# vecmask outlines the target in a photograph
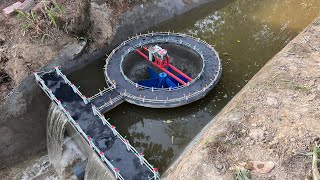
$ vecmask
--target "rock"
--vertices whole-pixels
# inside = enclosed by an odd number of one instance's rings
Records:
[[[257,124],[256,123],[252,123],[251,126],[253,127],[257,127]]]
[[[252,129],[249,134],[250,138],[255,140],[258,141],[263,141],[261,140],[265,139],[264,132],[262,129]]]
[[[75,42],[73,42],[69,43],[62,48],[58,53],[56,57],[51,61],[56,62],[63,59],[63,61],[71,61],[73,60],[81,54],[86,46],[87,42],[86,39],[85,41]],[[58,65],[59,64],[53,63],[48,66],[47,65],[47,69],[51,69]],[[123,113],[125,113],[124,111]]]
[[[276,98],[272,97],[267,97],[266,102],[267,105],[273,107],[277,107],[278,105],[278,100]]]
[[[274,141],[269,142],[269,146],[270,144],[271,146],[277,144],[279,142],[276,140],[272,140]]]
[[[290,141],[291,142],[295,142],[295,138],[291,138]]]
[[[250,161],[246,163],[245,166],[246,169],[252,170],[258,173],[262,173],[263,174],[268,173],[274,168],[275,164],[271,161],[264,162],[258,161]]]
[[[87,41],[85,40],[82,41],[72,42],[64,46],[62,50],[59,53],[59,55],[63,55],[64,56],[68,59],[71,60],[79,56],[82,52],[86,46],[87,45]]]
[[[225,172],[226,170],[226,168],[223,162],[217,161],[215,163],[215,168],[221,173]]]
[[[242,114],[240,113],[231,113],[228,117],[229,121],[237,121],[241,120],[242,116]]]
[[[168,120],[164,120],[163,122],[168,124],[173,122],[174,121]]]
[[[312,101],[316,98],[316,94],[311,94],[307,96],[306,100],[308,101]]]
[[[220,164],[216,164],[216,168],[218,169],[222,169],[224,167]]]

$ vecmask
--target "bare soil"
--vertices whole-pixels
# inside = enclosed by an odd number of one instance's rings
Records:
[[[246,162],[253,161],[271,161],[276,165],[271,172],[264,174],[251,170],[252,179],[264,179],[299,180],[312,179],[312,158],[310,154],[315,146],[319,145],[320,117],[320,18],[318,18],[261,69],[237,96],[233,98],[225,108],[219,113],[198,138],[196,143],[190,146],[177,161],[165,174],[164,179],[235,179],[235,168],[241,166]]]
[[[72,0],[70,1],[60,0],[64,12],[58,16],[59,29],[55,27],[45,18],[41,19],[36,26],[31,28],[28,32],[23,33],[22,26],[25,22],[15,16],[7,18],[1,12],[0,17],[0,102],[3,102],[13,89],[18,86],[23,79],[34,71],[39,69],[48,63],[54,58],[63,47],[69,43],[75,42],[81,38],[89,38],[89,44],[88,51],[92,51],[98,48],[105,46],[111,39],[115,31],[118,19],[120,18],[121,14],[133,6],[140,3],[144,3],[150,0],[141,0],[131,1],[127,0],[117,1],[95,0],[84,0],[78,1]],[[16,2],[15,0],[5,0],[0,2],[0,10]]]
[[[43,66],[51,60],[59,51],[63,46],[70,42],[75,40],[67,34],[53,27],[48,29],[51,37],[44,41],[39,37],[34,36],[35,33],[31,32],[24,34],[21,29],[21,26],[24,22],[15,16],[7,18],[2,14],[0,16],[0,62],[1,66],[0,69],[1,73],[0,90],[0,100],[3,101],[13,88],[20,84],[21,80],[35,70]],[[8,0],[1,3],[0,7],[4,7],[14,2],[16,2],[12,0]]]

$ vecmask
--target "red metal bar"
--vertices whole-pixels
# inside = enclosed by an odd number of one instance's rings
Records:
[[[170,72],[166,69],[164,68],[159,68],[166,73],[174,79],[176,80],[181,84],[185,86],[187,85],[185,82]]]
[[[148,51],[148,48],[144,46],[143,45],[143,49],[146,51]]]
[[[173,70],[180,74],[181,75],[189,81],[191,82],[193,79],[189,77],[189,76],[185,74],[181,71],[172,65],[170,63],[168,66]]]
[[[140,51],[141,50],[136,49],[135,51],[147,60],[149,60],[149,59],[145,54]]]
[[[151,63],[166,73],[174,79],[176,80],[181,84],[185,86],[187,85],[184,81],[179,78],[172,73],[170,72],[166,69],[162,67],[159,67],[157,64],[153,63]],[[139,50],[137,48],[135,51],[147,60],[149,60],[147,56]],[[173,66],[171,68],[173,69],[174,68],[182,73],[182,74],[180,75],[185,74],[183,73],[179,70]],[[190,77],[191,81],[193,80]],[[169,65],[170,67],[170,64]]]

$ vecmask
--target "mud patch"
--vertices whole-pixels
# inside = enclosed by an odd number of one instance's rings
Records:
[[[12,88],[12,79],[9,75],[4,69],[0,69],[0,99],[3,100],[8,93]]]
[[[11,78],[8,73],[6,73],[2,68],[0,71],[0,84],[8,83],[11,82],[12,79]]]

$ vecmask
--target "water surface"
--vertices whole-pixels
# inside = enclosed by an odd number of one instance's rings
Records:
[[[186,106],[172,109],[153,109],[140,107],[126,103],[105,114],[117,128],[123,136],[127,136],[131,143],[140,151],[144,152],[146,158],[163,172],[183,150],[186,146],[196,135],[230,100],[252,77],[259,69],[312,21],[319,13],[319,0],[249,0],[225,1],[221,0],[207,4],[163,23],[156,27],[150,29],[150,31],[172,31],[186,33],[201,38],[213,46],[219,52],[223,67],[222,77],[218,85],[203,99]],[[70,79],[78,85],[84,94],[91,95],[95,94],[98,88],[102,89],[105,85],[102,67],[105,61],[101,60],[73,73]]]

